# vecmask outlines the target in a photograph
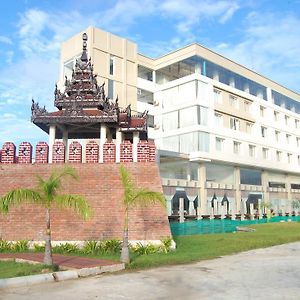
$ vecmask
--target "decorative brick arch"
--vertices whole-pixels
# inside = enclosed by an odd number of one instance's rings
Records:
[[[16,162],[16,148],[14,144],[15,143],[9,142],[5,142],[2,148],[1,155],[1,162],[4,164],[11,164]]]
[[[99,145],[94,141],[89,141],[86,145],[86,163],[98,163],[99,161]]]
[[[28,164],[32,163],[32,145],[28,142],[23,142],[19,145],[18,158],[18,163],[23,164]]]
[[[82,161],[82,148],[81,144],[77,141],[72,141],[69,147],[69,156],[68,161],[71,163],[81,163]]]
[[[131,142],[128,140],[124,140],[120,145],[120,162],[131,162],[133,161],[133,157],[132,154],[133,148]]]
[[[35,162],[38,164],[47,164],[48,162],[49,147],[47,143],[45,142],[38,142],[36,146],[35,157]]]
[[[149,148],[148,141],[144,140],[141,140],[137,145],[137,161],[140,162],[148,162],[149,160]]]
[[[63,143],[64,142],[56,141],[53,146],[53,150],[52,163],[64,163],[65,161],[65,147]]]
[[[116,160],[116,145],[111,141],[107,141],[103,146],[103,162],[106,163],[111,162],[115,162]]]

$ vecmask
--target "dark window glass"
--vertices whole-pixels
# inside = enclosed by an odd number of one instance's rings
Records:
[[[241,167],[240,172],[240,178],[241,184],[257,185],[261,185],[261,172],[260,170],[250,169],[242,169]]]

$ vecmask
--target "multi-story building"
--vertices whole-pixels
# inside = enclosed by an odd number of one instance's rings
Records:
[[[150,58],[138,53],[136,44],[125,39],[92,27],[85,31],[88,35],[88,53],[92,60],[99,84],[105,82],[105,88],[110,99],[118,96],[121,107],[131,104],[132,109],[141,112],[148,109],[148,138],[154,139],[158,149],[158,157],[163,187],[168,203],[169,216],[178,208],[178,198],[184,198],[184,208],[189,215],[198,211],[198,215],[220,214],[221,205],[226,204],[227,213],[236,214],[249,212],[251,202],[256,208],[260,202],[269,203],[276,212],[291,212],[294,200],[300,199],[300,95],[251,70],[224,57],[198,44],[192,44],[155,59]],[[81,33],[62,44],[61,59],[61,75],[60,80],[71,75],[75,60],[81,53]]]

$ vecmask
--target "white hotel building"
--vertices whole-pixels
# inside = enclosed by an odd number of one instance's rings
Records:
[[[249,212],[252,203],[255,209],[260,202],[269,203],[276,213],[290,213],[293,209],[293,201],[300,198],[300,95],[198,44],[192,44],[155,59],[150,58],[138,53],[136,44],[99,29],[90,27],[85,31],[88,35],[88,54],[92,60],[99,85],[104,82],[108,96],[115,99],[118,94],[120,106],[131,104],[132,109],[140,112],[149,110],[148,129],[148,139],[154,139],[158,150],[158,158],[164,192],[167,199],[169,215],[178,213],[178,198],[184,198],[185,209],[189,215],[217,215],[221,214],[221,205],[226,203],[226,212],[232,215]],[[71,74],[75,59],[82,53],[82,32],[62,44],[61,59],[61,80]]]

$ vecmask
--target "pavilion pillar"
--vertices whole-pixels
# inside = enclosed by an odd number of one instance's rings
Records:
[[[207,215],[207,198],[206,179],[206,167],[205,163],[200,163],[198,169],[199,190],[198,193],[198,219],[202,219],[202,215]]]
[[[116,129],[116,163],[120,163],[120,146],[122,142],[123,138],[123,133],[118,129]]]
[[[137,131],[138,132],[134,132],[133,135],[133,162],[137,162],[137,146],[139,142],[139,132]]]
[[[99,162],[102,163],[103,163],[103,146],[106,141],[107,133],[107,128],[106,124],[101,123],[100,130],[100,141]]]
[[[68,132],[67,130],[63,130],[63,136],[62,136],[64,147],[65,145],[65,161],[68,161],[69,156],[69,152],[68,137]]]
[[[56,126],[54,125],[50,125],[49,130],[49,160],[48,158],[49,163],[52,163],[53,151],[53,146],[55,141],[56,131]]]
[[[235,167],[234,170],[234,181],[235,199],[235,206],[233,206],[232,210],[232,214],[235,213],[239,214],[240,212],[241,214],[241,197],[240,180],[240,169],[239,167]]]

